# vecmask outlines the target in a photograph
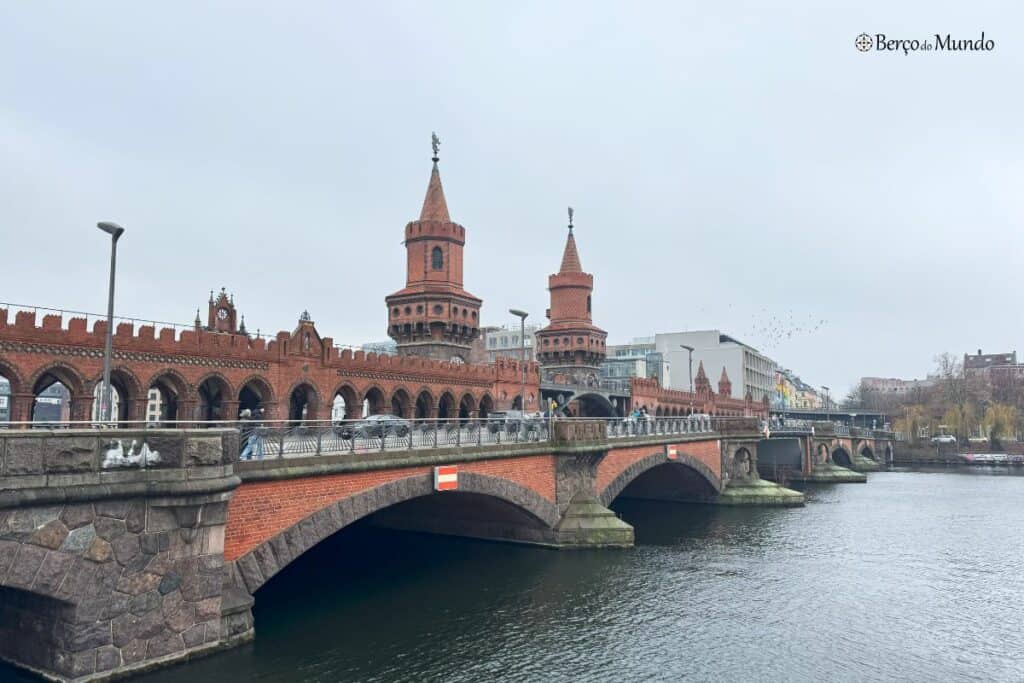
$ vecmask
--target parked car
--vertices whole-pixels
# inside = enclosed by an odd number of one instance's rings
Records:
[[[335,431],[344,438],[360,437],[365,438],[378,438],[390,435],[396,435],[400,437],[405,437],[410,433],[411,423],[403,418],[388,414],[370,415],[359,422],[341,424],[335,427]]]
[[[956,437],[952,435],[946,434],[942,434],[931,437],[931,442],[934,444],[956,444]]]
[[[538,414],[524,413],[518,410],[510,410],[506,411],[495,411],[489,414],[486,421],[488,431],[493,434],[502,431],[509,433],[514,433],[521,430],[534,431],[540,429],[543,417]]]

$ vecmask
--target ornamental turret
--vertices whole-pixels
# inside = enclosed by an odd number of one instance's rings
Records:
[[[592,311],[593,275],[583,272],[573,230],[573,210],[569,208],[569,231],[559,272],[549,277],[550,307],[547,312],[549,325],[537,332],[538,358],[544,370],[544,380],[565,383],[588,384],[597,382],[598,369],[606,354],[605,345],[607,333],[592,323]]]
[[[731,397],[732,393],[732,386],[725,367],[723,365],[721,376],[718,383],[718,395],[724,397]]]
[[[388,335],[396,341],[399,355],[414,355],[461,363],[468,361],[472,341],[479,335],[479,313],[482,300],[463,290],[463,250],[465,243],[465,227],[451,221],[438,169],[440,140],[432,135],[433,165],[426,195],[419,219],[406,224],[404,242],[407,252],[407,279],[405,288],[386,297],[388,312]]]
[[[709,397],[712,392],[710,381],[707,376],[703,365],[703,361],[700,361],[694,383],[694,389],[696,394]]]

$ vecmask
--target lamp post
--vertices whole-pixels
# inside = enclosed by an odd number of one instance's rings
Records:
[[[112,334],[116,263],[116,250],[118,241],[125,229],[115,223],[109,222],[98,222],[97,227],[111,236],[111,252],[108,295],[107,320],[103,366],[103,389],[100,419],[107,422],[111,419],[112,397],[110,381],[112,353]]]
[[[525,330],[525,320],[528,316],[527,312],[516,309],[509,309],[509,313],[519,318],[521,323],[521,333],[520,337],[521,345],[521,411],[525,416],[526,410],[526,396],[525,392],[526,378],[526,361]]]
[[[822,388],[825,393],[826,415],[826,420],[829,421],[831,420],[830,413],[830,399],[829,394],[830,388],[826,386],[822,385]]]
[[[680,346],[684,349],[688,351],[689,367],[689,390],[691,394],[693,391],[693,381],[692,358],[692,354],[694,350],[694,347],[682,344]]]

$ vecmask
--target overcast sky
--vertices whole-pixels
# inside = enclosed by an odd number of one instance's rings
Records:
[[[0,6],[0,246],[4,254],[0,300],[98,312],[105,310],[108,245],[94,222],[111,219],[128,227],[119,250],[117,313],[187,324],[214,288],[229,288],[251,331],[290,329],[307,308],[321,333],[350,344],[386,339],[384,296],[404,286],[403,227],[418,214],[430,173],[430,131],[442,139],[441,172],[452,218],[467,228],[465,288],[483,299],[483,322],[505,324],[510,305],[541,319],[547,305],[546,276],[557,269],[564,242],[567,204],[574,208],[583,269],[595,274],[594,317],[616,343],[659,332],[716,327],[762,349],[811,383],[846,390],[862,375],[923,377],[939,352],[1024,350],[1021,286],[1024,269],[1024,12],[1018,2],[850,2],[825,10],[820,3],[548,2],[279,3],[4,2]],[[996,48],[984,53],[859,53],[853,41],[860,32],[918,39],[939,33],[975,39],[983,29]]]

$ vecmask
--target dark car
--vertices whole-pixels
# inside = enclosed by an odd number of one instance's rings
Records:
[[[344,438],[360,437],[365,438],[378,438],[383,436],[396,435],[400,437],[406,437],[411,432],[411,423],[407,420],[397,416],[385,414],[369,416],[357,422],[339,425],[335,427],[335,431]]]
[[[524,430],[528,432],[539,430],[542,425],[543,417],[537,415],[516,410],[494,411],[485,419],[489,433],[505,432],[510,434]]]

